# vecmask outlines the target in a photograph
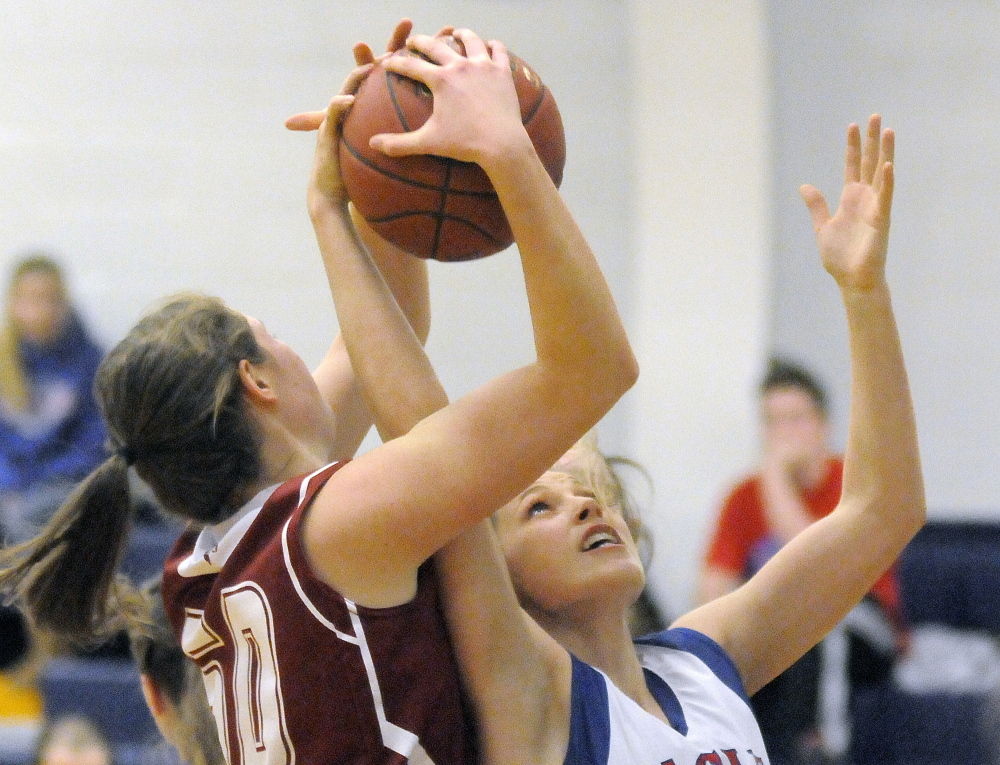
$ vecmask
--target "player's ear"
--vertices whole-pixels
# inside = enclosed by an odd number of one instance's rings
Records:
[[[147,705],[154,720],[159,719],[167,710],[167,701],[161,690],[149,676],[144,674],[140,674],[141,689]]]
[[[239,362],[238,373],[241,387],[250,400],[261,403],[270,403],[277,400],[277,395],[270,381],[268,371],[261,365],[252,364],[249,360],[244,359]]]

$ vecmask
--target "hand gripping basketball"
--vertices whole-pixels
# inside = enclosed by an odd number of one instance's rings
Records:
[[[340,152],[341,173],[349,197],[359,212],[379,235],[414,255],[446,261],[461,261],[487,256],[507,248],[514,241],[509,225],[486,173],[476,164],[434,155],[390,156],[368,145],[373,134],[412,132],[423,126],[433,113],[433,97],[429,88],[422,83],[388,70],[380,60],[356,93],[354,104],[344,121]],[[560,184],[565,160],[565,138],[561,118],[553,96],[534,70],[516,55],[508,54],[522,122],[545,168],[556,185]],[[451,38],[449,45],[464,54],[461,44]],[[415,55],[405,50],[394,55]]]

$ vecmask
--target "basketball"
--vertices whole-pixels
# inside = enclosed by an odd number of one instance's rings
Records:
[[[391,157],[369,147],[369,140],[374,134],[408,132],[420,128],[432,113],[433,99],[430,90],[422,83],[388,71],[378,63],[357,91],[354,104],[344,120],[340,152],[341,172],[348,196],[359,212],[379,235],[402,249],[420,257],[446,261],[463,261],[491,255],[508,247],[513,241],[512,232],[486,173],[476,164],[430,155]],[[557,187],[561,182],[565,158],[565,135],[555,99],[534,70],[518,57],[508,53],[523,123],[544,166]],[[413,55],[403,51],[394,55]]]

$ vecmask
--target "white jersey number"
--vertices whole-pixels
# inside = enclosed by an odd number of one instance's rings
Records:
[[[218,662],[212,662],[203,668],[210,704],[220,730],[228,733],[222,737],[228,761],[248,765],[295,765],[294,750],[288,735],[273,636],[273,617],[268,601],[262,590],[253,582],[246,582],[222,591],[222,609],[235,655],[235,662],[228,674]],[[205,634],[212,634],[202,624],[197,627],[191,623],[196,615],[189,612],[188,621],[184,631],[184,649],[190,656],[197,657],[219,647],[223,640],[204,640]],[[228,741],[229,719],[235,720],[238,741]],[[199,633],[203,640],[189,640]]]

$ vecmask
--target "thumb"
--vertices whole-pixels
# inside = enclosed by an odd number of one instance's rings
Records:
[[[806,183],[800,187],[799,192],[806,205],[811,217],[814,230],[819,231],[826,223],[830,218],[829,209],[825,199],[820,191],[815,187]]]

